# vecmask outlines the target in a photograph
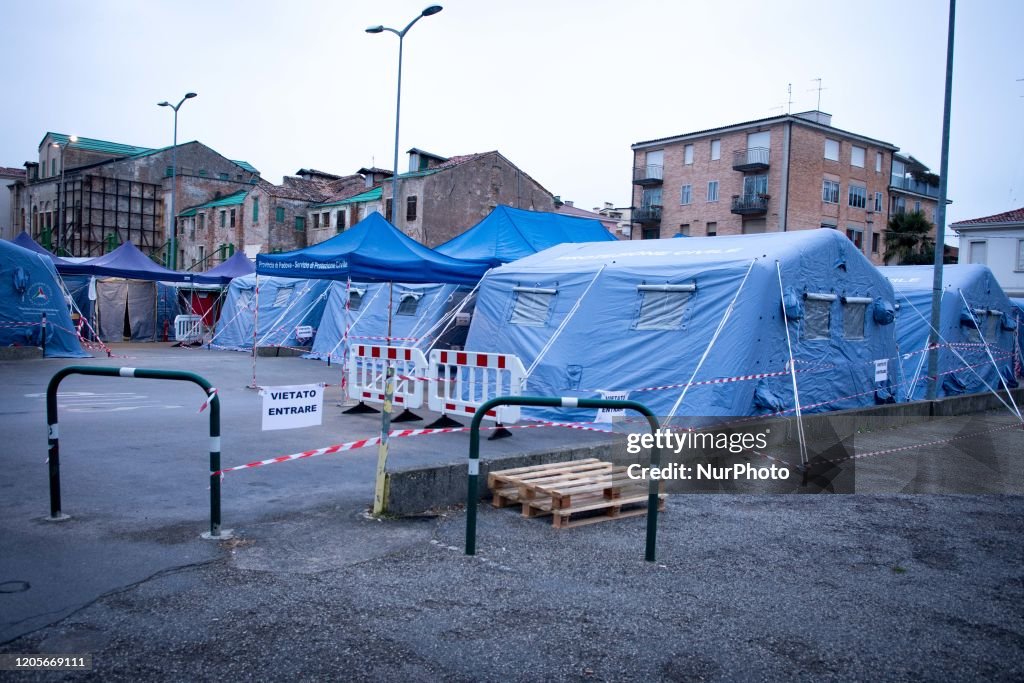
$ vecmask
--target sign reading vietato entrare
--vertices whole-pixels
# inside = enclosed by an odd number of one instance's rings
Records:
[[[323,384],[311,384],[270,387],[262,387],[260,391],[263,398],[262,407],[262,431],[318,426],[322,424]]]

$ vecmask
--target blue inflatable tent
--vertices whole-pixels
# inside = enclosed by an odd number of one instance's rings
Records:
[[[295,329],[304,326],[318,327],[323,314],[330,282],[324,280],[260,277],[259,282],[257,346],[298,346],[307,344],[309,340],[298,340]],[[232,280],[210,344],[212,348],[251,351],[253,347],[254,327],[257,318],[256,275],[246,275]]]
[[[608,232],[599,221],[549,212],[532,211],[503,206],[498,206],[483,220],[462,234],[437,247],[436,252],[464,260],[483,261],[495,266],[520,259],[558,244],[607,241],[616,241],[615,237]]]
[[[1012,304],[986,266],[973,264],[944,265],[941,305],[938,397],[1003,389],[1000,379],[985,348],[986,343],[1000,371],[1011,384],[1016,385],[1013,370],[1013,349],[1017,325]],[[901,358],[901,400],[917,400],[925,398],[927,391],[927,345],[929,337],[933,278],[933,266],[891,266],[878,269],[893,284],[899,306],[896,329]]]
[[[83,350],[73,326],[64,293],[51,258],[0,239],[0,346],[40,346],[42,339],[42,315],[47,315],[45,356],[74,358],[89,357]]]
[[[788,319],[801,406],[808,412],[859,407],[892,400],[896,353],[891,285],[847,238],[833,230],[822,229],[770,234],[559,245],[491,271],[482,282],[466,350],[517,354],[529,371],[525,393],[545,396],[600,397],[602,392],[623,392],[649,406],[657,415],[722,416],[793,414],[794,404],[784,312]],[[593,412],[539,411],[551,419],[593,419]]]

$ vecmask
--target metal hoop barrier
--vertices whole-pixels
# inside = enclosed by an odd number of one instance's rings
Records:
[[[541,397],[503,396],[486,401],[475,412],[471,422],[468,467],[467,510],[465,555],[476,555],[476,532],[479,497],[479,455],[481,422],[488,413],[501,406],[559,407],[570,408],[629,410],[642,414],[648,421],[652,434],[656,434],[659,428],[658,418],[646,406],[636,401],[563,397]],[[645,561],[656,562],[656,544],[659,492],[659,482],[651,478],[648,492]],[[650,467],[655,468],[660,467],[660,449],[655,445],[651,448]]]
[[[48,457],[50,504],[50,520],[59,520],[68,518],[62,513],[61,506],[58,413],[57,394],[58,386],[63,379],[74,374],[94,376],[125,377],[148,379],[189,381],[199,386],[206,392],[210,413],[209,435],[210,439],[209,466],[212,475],[220,470],[220,405],[216,391],[206,379],[192,372],[141,368],[115,367],[69,366],[58,371],[49,382],[46,395],[48,434]],[[209,538],[221,539],[221,519],[220,476],[210,476],[210,525]]]

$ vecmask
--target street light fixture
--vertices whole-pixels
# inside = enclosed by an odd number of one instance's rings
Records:
[[[392,188],[392,222],[399,227],[399,173],[398,168],[402,62],[404,37],[416,22],[423,17],[435,15],[443,9],[440,5],[431,5],[426,8],[402,29],[398,30],[380,25],[367,28],[365,32],[372,33],[391,32],[399,37],[399,46],[395,128],[394,157]],[[378,448],[378,460],[376,473],[373,515],[381,515],[384,510],[384,487],[388,448],[388,436],[390,429],[392,404],[394,392],[395,366],[388,361],[386,370],[384,404],[382,412],[381,438]],[[390,346],[391,324],[391,317],[389,313],[388,320],[388,342]],[[392,296],[389,290],[389,301]]]
[[[175,106],[166,101],[159,102],[157,106],[173,108],[174,114],[174,126],[172,160],[172,195],[170,209],[170,256],[168,263],[171,270],[176,270],[177,260],[177,253],[176,230],[177,225],[176,216],[176,204],[177,184],[176,180],[177,162],[177,120],[178,110],[186,100],[198,96],[193,92],[188,92]]]
[[[60,152],[61,179],[58,194],[58,201],[59,205],[57,214],[59,217],[60,222],[57,228],[57,238],[56,253],[59,255],[68,255],[60,253],[64,251],[63,238],[66,227],[66,196],[65,173],[65,151],[67,147],[72,144],[77,143],[78,139],[77,135],[71,135],[66,142],[62,144],[57,142],[50,143],[52,146],[59,148]]]
[[[404,38],[413,25],[422,18],[434,15],[442,11],[443,7],[439,5],[431,5],[426,8],[403,28],[399,30],[381,25],[373,26],[366,29],[367,33],[376,34],[386,31],[391,32],[398,36],[399,43],[395,128],[395,134],[392,189],[392,222],[399,228],[399,189],[400,185],[398,165],[401,92],[402,66]]]

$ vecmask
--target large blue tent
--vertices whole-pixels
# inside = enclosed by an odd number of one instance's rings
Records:
[[[72,322],[63,290],[51,259],[47,256],[0,239],[0,346],[39,346],[42,341],[42,315],[46,315],[46,357],[90,357],[82,349]]]
[[[465,261],[440,254],[420,244],[397,229],[375,211],[348,230],[325,241],[303,249],[277,254],[258,254],[256,261],[256,272],[261,276],[267,275],[280,277],[385,282],[475,284],[489,267],[486,263]]]
[[[1002,389],[1000,379],[988,353],[1009,382],[1013,383],[1013,352],[1016,322],[1012,304],[986,266],[974,264],[944,265],[939,330],[940,340],[937,397]],[[893,285],[899,306],[896,329],[902,360],[901,368],[902,398],[923,399],[927,391],[927,356],[933,288],[933,265],[881,267],[880,271]]]
[[[193,278],[193,282],[204,284],[227,285],[233,278],[255,273],[255,267],[252,261],[242,251],[238,251],[232,256],[220,264],[203,273],[196,273]]]
[[[257,298],[257,275],[247,275],[231,280],[210,347],[227,350],[252,350],[258,309],[258,328],[255,332],[256,346],[299,346],[296,329],[301,326],[318,327],[325,307],[330,282],[325,280],[259,277]]]
[[[531,211],[504,206],[498,206],[483,220],[462,234],[437,247],[437,252],[460,259],[487,262],[495,266],[522,258],[556,245],[569,242],[617,241],[597,220],[546,212]]]
[[[600,397],[602,391],[625,391],[660,415],[723,416],[793,414],[794,400],[784,310],[788,319],[801,405],[809,412],[858,407],[892,400],[896,360],[892,286],[846,237],[830,229],[756,235],[559,245],[491,271],[482,281],[466,350],[513,353],[531,370],[525,388],[527,395]],[[548,418],[566,418],[565,411],[539,411]],[[594,414],[577,411],[577,419]]]

